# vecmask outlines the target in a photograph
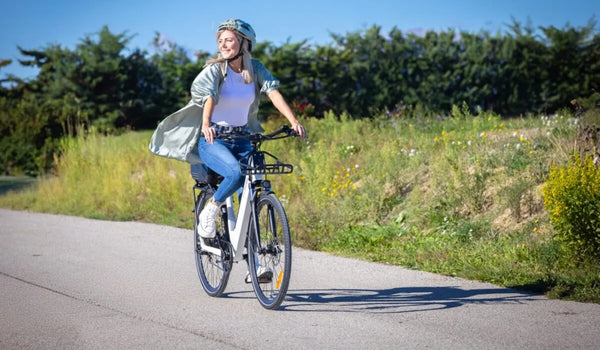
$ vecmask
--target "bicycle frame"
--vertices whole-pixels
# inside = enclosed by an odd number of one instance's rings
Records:
[[[236,218],[233,201],[233,195],[227,198],[225,203],[227,211],[227,223],[230,241],[232,245],[234,262],[243,260],[243,254],[244,250],[251,217],[254,216],[255,232],[258,232],[257,221],[254,202],[255,204],[256,193],[255,184],[263,180],[263,175],[257,174],[248,174],[245,178],[244,184],[242,188],[242,194],[239,205],[238,214]],[[204,244],[204,240],[200,240],[202,250],[221,256],[221,249]],[[253,160],[251,156],[249,160],[249,165],[253,165]]]

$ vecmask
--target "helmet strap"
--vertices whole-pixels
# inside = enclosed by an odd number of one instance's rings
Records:
[[[242,50],[243,44],[246,39],[244,38],[243,37],[240,43],[240,47],[237,54],[233,57],[227,60],[229,62],[236,60],[238,58],[243,55],[243,51]]]
[[[226,60],[230,62],[231,61],[237,60],[236,59],[243,55],[243,52],[241,50],[240,48],[240,51],[233,57],[229,59]]]

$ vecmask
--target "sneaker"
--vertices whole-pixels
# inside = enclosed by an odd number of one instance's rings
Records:
[[[261,283],[266,283],[271,282],[273,276],[273,272],[270,268],[261,266],[257,269],[257,276],[260,284]],[[252,283],[251,277],[249,271],[246,273],[245,283]]]
[[[199,216],[197,233],[198,233],[200,237],[209,239],[215,237],[215,221],[217,214],[219,211],[219,206],[209,203],[202,211]]]

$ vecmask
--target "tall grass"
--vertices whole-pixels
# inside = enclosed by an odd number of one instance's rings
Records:
[[[506,119],[492,113],[482,113],[474,117],[464,108],[454,108],[450,117],[411,118],[390,116],[359,120],[327,113],[320,119],[310,118],[303,121],[310,135],[308,140],[289,139],[265,143],[263,148],[295,166],[294,174],[271,177],[276,193],[285,205],[292,226],[294,245],[435,272],[487,281],[502,285],[545,292],[552,296],[600,302],[600,270],[598,262],[590,261],[574,265],[553,237],[553,230],[543,209],[541,191],[551,163],[564,162],[573,148],[576,120],[567,114]],[[56,173],[41,179],[35,188],[0,196],[0,206],[109,219],[146,221],[189,228],[193,227],[191,181],[188,164],[156,157],[147,150],[150,132],[107,137],[94,134],[64,142],[62,156],[56,159]],[[266,122],[266,130],[275,130],[281,121]]]
[[[61,156],[55,159],[56,167],[55,173],[40,178],[35,187],[15,194],[10,194],[0,199],[0,205],[23,209],[54,213],[59,213],[113,220],[127,220],[154,221],[170,225],[188,226],[190,218],[191,187],[188,167],[184,164],[155,157],[148,150],[149,131],[108,137],[92,133],[84,137],[63,140]]]

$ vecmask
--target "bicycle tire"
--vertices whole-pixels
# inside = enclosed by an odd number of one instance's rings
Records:
[[[221,256],[202,250],[200,243],[200,238],[197,233],[198,217],[203,208],[208,204],[214,193],[213,188],[207,188],[201,192],[197,201],[195,209],[194,241],[195,257],[197,272],[203,288],[208,295],[214,297],[220,297],[223,293],[227,285],[232,266],[232,251],[231,246],[228,241],[224,239],[225,227],[227,221],[226,214],[220,213],[215,221],[217,234],[214,242],[218,242],[221,252]]]
[[[283,206],[274,194],[266,194],[260,196],[256,205],[259,235],[255,231],[253,221],[249,227],[248,245],[252,254],[248,254],[248,262],[253,288],[259,302],[265,309],[277,309],[285,299],[290,281],[292,262],[291,237],[287,217]],[[258,281],[257,270],[259,266],[269,268],[273,271],[270,280],[264,281]]]

